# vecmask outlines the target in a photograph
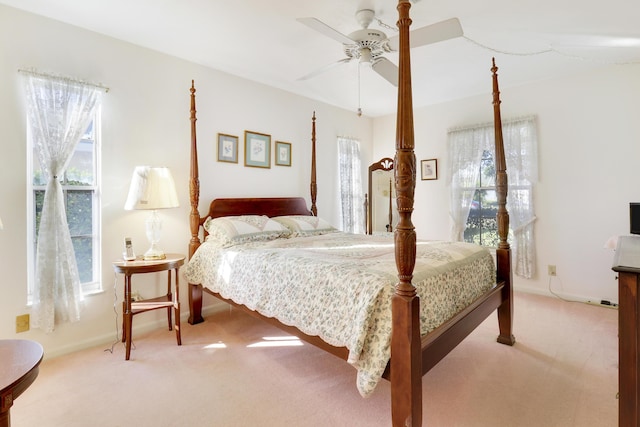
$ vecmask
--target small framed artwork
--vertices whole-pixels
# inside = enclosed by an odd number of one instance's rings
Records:
[[[218,150],[217,161],[223,162],[238,163],[238,137],[226,134],[218,133]]]
[[[437,180],[437,159],[429,159],[427,160],[421,160],[421,180]]]
[[[291,166],[291,144],[286,142],[276,141],[275,144],[275,164],[282,166]]]
[[[270,168],[270,158],[271,136],[269,135],[251,131],[245,131],[245,166],[265,168]]]

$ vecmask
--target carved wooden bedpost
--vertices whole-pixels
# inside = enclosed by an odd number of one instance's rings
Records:
[[[497,220],[499,243],[496,253],[498,281],[506,281],[503,289],[505,301],[498,309],[498,315],[500,334],[497,340],[501,343],[511,345],[515,344],[515,338],[512,334],[513,277],[511,267],[511,249],[507,240],[509,228],[509,216],[506,205],[508,186],[500,109],[500,96],[497,72],[498,68],[495,64],[495,58],[492,58],[493,96],[495,143],[496,187],[498,207]]]
[[[191,239],[189,243],[189,258],[191,257],[200,244],[199,235],[199,230],[200,218],[198,209],[199,201],[199,177],[197,151],[196,128],[196,114],[195,93],[196,91],[193,79],[190,91],[191,97],[190,108],[191,136],[191,150],[190,179],[189,184],[191,209],[190,216],[190,221]]]
[[[391,379],[392,419],[394,427],[417,427],[422,425],[421,349],[419,312],[420,302],[415,288],[412,283],[416,252],[416,237],[415,228],[411,220],[413,209],[416,178],[416,163],[414,151],[414,136],[410,60],[409,30],[411,23],[409,15],[410,4],[409,0],[399,0],[397,8],[399,13],[399,71],[396,150],[394,166],[399,220],[394,233],[395,251],[399,282],[396,286],[392,301]]]
[[[310,188],[311,202],[311,211],[314,216],[317,216],[317,210],[316,203],[317,191],[316,168],[316,121],[315,110],[312,119],[312,149],[311,172]]]
[[[190,91],[191,96],[190,109],[191,133],[191,150],[190,179],[189,184],[191,209],[190,214],[190,224],[191,238],[189,244],[189,259],[200,245],[199,233],[200,217],[198,208],[199,202],[199,177],[197,153],[196,124],[196,113],[195,94],[196,90],[192,79],[192,85]],[[202,301],[202,286],[190,284],[189,300],[191,309],[188,321],[191,324],[201,323],[204,319],[200,316],[196,318],[194,312],[201,313]]]

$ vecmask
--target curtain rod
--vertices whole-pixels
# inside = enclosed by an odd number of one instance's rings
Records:
[[[487,122],[478,124],[466,125],[450,128],[446,131],[449,133],[474,129],[478,129],[488,127],[493,127],[495,122],[491,121],[492,122]],[[514,118],[503,120],[502,121],[503,124],[509,124],[520,121],[532,120],[536,120],[536,115],[530,115],[528,116],[516,117]]]
[[[40,72],[35,70],[23,69],[18,69],[19,73],[27,74],[40,77],[48,78],[59,79],[81,84],[95,87],[103,90],[107,93],[110,91],[109,87],[99,84],[88,82],[80,79],[48,73]]]

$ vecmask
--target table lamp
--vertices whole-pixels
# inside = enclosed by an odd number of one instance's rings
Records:
[[[137,166],[134,170],[128,195],[124,208],[127,210],[152,210],[151,214],[146,221],[146,235],[150,242],[151,246],[144,256],[145,260],[163,259],[166,258],[165,253],[157,246],[160,239],[162,226],[162,222],[157,210],[159,209],[174,208],[179,206],[177,195],[173,178],[168,168],[164,167]]]

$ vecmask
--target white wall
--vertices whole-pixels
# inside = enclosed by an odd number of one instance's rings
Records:
[[[138,252],[145,250],[147,242],[144,232],[145,212],[125,212],[123,208],[133,167],[140,164],[163,165],[171,168],[178,189],[181,208],[163,211],[164,229],[161,245],[165,251],[186,253],[190,236],[188,220],[190,210],[188,189],[190,129],[189,112],[189,89],[193,78],[196,83],[201,194],[200,211],[204,213],[211,198],[226,196],[305,196],[309,201],[311,118],[314,110],[317,116],[318,202],[319,214],[337,225],[335,164],[337,135],[351,135],[363,140],[365,155],[370,156],[372,119],[358,117],[353,113],[297,96],[71,26],[0,5],[0,49],[4,58],[0,63],[0,176],[4,185],[0,187],[0,215],[5,225],[0,233],[0,264],[3,277],[0,283],[0,338],[34,339],[42,343],[48,357],[91,345],[112,342],[116,337],[114,306],[121,312],[122,277],[115,278],[111,263],[121,255],[123,236],[131,236]],[[102,224],[103,228],[102,267],[103,293],[87,297],[80,322],[62,325],[49,335],[36,330],[15,335],[15,316],[30,312],[27,303],[26,139],[25,107],[18,69],[33,67],[40,71],[70,76],[107,85],[111,90],[103,96],[102,137]],[[243,166],[243,150],[241,146],[238,164],[217,163],[216,136],[218,132],[237,135],[242,143],[244,129],[272,135],[272,141],[280,140],[292,143],[292,167],[248,168]],[[165,277],[134,276],[133,283],[141,286],[141,293],[148,296],[165,286]],[[134,331],[165,323],[163,313],[159,311],[135,318]],[[188,311],[186,285],[182,294],[183,311]],[[114,289],[119,302],[114,303]],[[214,301],[207,297],[205,304]]]
[[[602,247],[612,235],[629,234],[628,202],[640,200],[640,167],[640,127],[637,122],[640,112],[640,65],[608,66],[587,74],[501,90],[503,120],[533,114],[538,116],[539,181],[535,185],[534,200],[536,211],[537,276],[529,280],[515,277],[516,287],[542,293],[548,293],[547,264],[557,265],[557,278],[551,280],[551,290],[570,298],[617,301],[617,282],[611,269],[613,252]],[[416,159],[438,158],[439,180],[417,182],[413,220],[419,238],[449,239],[450,223],[448,212],[450,189],[447,182],[447,128],[493,121],[490,63],[487,59],[487,95],[415,110]],[[374,158],[393,155],[393,143],[395,136],[395,117],[377,118],[374,124]],[[510,70],[500,69],[499,74],[506,75]]]

